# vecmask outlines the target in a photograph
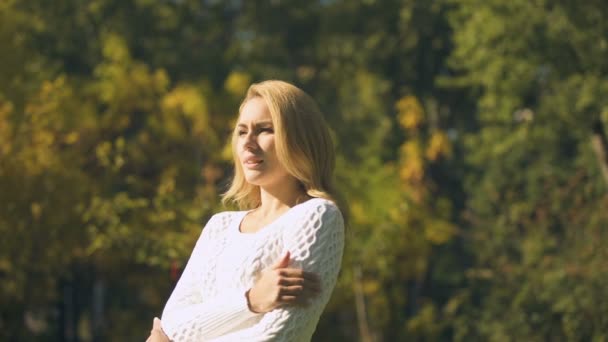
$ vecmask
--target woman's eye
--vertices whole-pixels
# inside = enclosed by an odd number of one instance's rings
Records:
[[[273,133],[273,129],[268,127],[266,128],[261,128],[260,131],[261,132]]]
[[[238,132],[237,130],[237,135],[240,136],[245,135],[246,133],[246,131],[239,130]]]

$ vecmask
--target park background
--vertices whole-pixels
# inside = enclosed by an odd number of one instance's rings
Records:
[[[300,86],[317,100],[332,128],[337,148],[337,185],[349,202],[350,222],[341,277],[315,335],[314,341],[608,341],[608,4],[601,0],[385,0],[254,1],[174,0],[2,0],[0,4],[0,341],[145,341],[208,217],[224,209],[218,201],[231,175],[229,139],[240,102],[250,82],[279,78]]]

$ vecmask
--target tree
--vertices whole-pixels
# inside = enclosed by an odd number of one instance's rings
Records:
[[[570,339],[600,340],[605,338],[607,303],[600,299],[606,279],[604,268],[606,235],[602,228],[608,223],[605,208],[608,198],[600,167],[603,163],[590,141],[604,134],[606,126],[606,74],[608,65],[603,57],[608,29],[602,18],[607,8],[598,2],[575,4],[564,1],[551,2],[543,1],[457,1],[458,9],[452,13],[455,47],[450,64],[460,73],[449,82],[454,85],[466,85],[479,90],[478,112],[479,128],[466,136],[467,161],[472,169],[466,179],[466,191],[471,195],[464,213],[470,224],[467,241],[476,262],[468,272],[469,283],[461,294],[463,301],[453,324],[456,339],[506,339],[539,340]]]

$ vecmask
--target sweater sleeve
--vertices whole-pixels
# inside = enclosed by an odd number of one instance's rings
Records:
[[[189,260],[163,311],[161,322],[163,330],[172,341],[181,342],[206,340],[224,334],[245,321],[259,315],[250,311],[248,307],[245,291],[231,290],[223,290],[218,293],[205,293],[205,289],[211,288],[207,284],[214,281],[214,262],[216,255],[217,245],[223,242],[211,232],[223,221],[216,215],[209,220],[197,242]]]
[[[233,332],[212,340],[214,342],[243,341],[310,341],[322,312],[330,298],[336,283],[341,264],[344,246],[344,223],[341,213],[334,204],[324,203],[309,210],[304,217],[293,226],[286,230],[284,237],[284,249],[291,251],[292,259],[291,267],[299,267],[307,271],[317,273],[320,277],[322,284],[321,292],[307,307],[285,306],[266,313],[260,321],[251,327]]]

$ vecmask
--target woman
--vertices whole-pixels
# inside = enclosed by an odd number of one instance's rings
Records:
[[[332,181],[335,158],[329,131],[315,102],[299,88],[281,81],[265,81],[251,86],[240,108],[240,113],[232,141],[235,171],[231,187],[224,196],[223,203],[236,202],[243,211],[227,212],[214,215],[205,226],[186,267],[163,312],[162,323],[156,318],[149,341],[310,341],[320,316],[332,293],[340,268],[344,244],[344,223],[342,215],[336,204]]]

